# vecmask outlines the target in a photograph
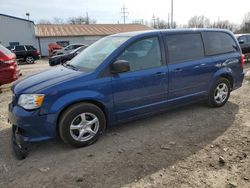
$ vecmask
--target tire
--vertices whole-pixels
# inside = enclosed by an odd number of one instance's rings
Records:
[[[80,103],[70,107],[64,111],[60,118],[59,123],[59,134],[62,140],[66,143],[74,147],[83,147],[92,144],[97,141],[100,136],[104,133],[106,126],[106,120],[105,116],[103,112],[100,108],[95,105],[88,103]]]
[[[211,88],[209,92],[209,94],[207,102],[209,106],[214,107],[220,107],[224,105],[228,100],[230,96],[231,87],[230,84],[229,80],[225,78],[222,77],[215,81],[215,82]]]
[[[26,63],[30,64],[34,64],[35,60],[33,56],[27,56],[25,59]]]

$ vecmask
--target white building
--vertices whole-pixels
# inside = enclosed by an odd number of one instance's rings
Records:
[[[71,44],[85,44],[89,45],[103,37],[113,34],[124,32],[138,31],[143,30],[148,30],[152,28],[144,25],[138,24],[88,24],[90,25],[83,24],[79,25],[73,24],[41,24],[35,25],[33,21],[7,15],[0,14],[0,44],[6,47],[13,45],[32,45],[39,50],[42,56],[49,56],[48,48],[48,44],[53,43],[68,45]]]
[[[36,38],[35,33],[35,25],[33,21],[28,20],[11,16],[2,14],[0,14],[0,44],[1,44],[6,47],[8,46],[15,45],[32,45],[37,48],[39,48],[37,36]]]
[[[93,24],[87,25],[83,24],[79,25],[71,24],[37,24],[36,27],[36,35],[38,39],[42,56],[48,56],[48,43],[67,44],[71,44],[78,43],[85,44],[89,45],[103,37],[113,34],[124,32],[137,31],[143,30],[147,30],[152,29],[144,25],[138,24]]]

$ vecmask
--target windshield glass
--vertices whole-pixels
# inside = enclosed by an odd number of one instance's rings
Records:
[[[129,38],[130,37],[118,36],[111,36],[100,39],[96,42],[90,46],[88,47],[78,55],[69,62],[69,64],[75,67],[80,70],[85,71],[91,71],[97,68],[111,53]]]

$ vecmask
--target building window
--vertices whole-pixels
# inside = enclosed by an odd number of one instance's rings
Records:
[[[10,47],[11,46],[15,46],[19,45],[19,42],[9,42]]]

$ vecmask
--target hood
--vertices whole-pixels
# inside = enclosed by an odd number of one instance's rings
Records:
[[[12,89],[15,94],[30,93],[40,92],[42,90],[57,84],[70,80],[79,76],[81,75],[87,74],[82,72],[73,70],[62,66],[58,66],[50,69],[40,73],[29,76],[23,79],[18,81],[13,85]]]

